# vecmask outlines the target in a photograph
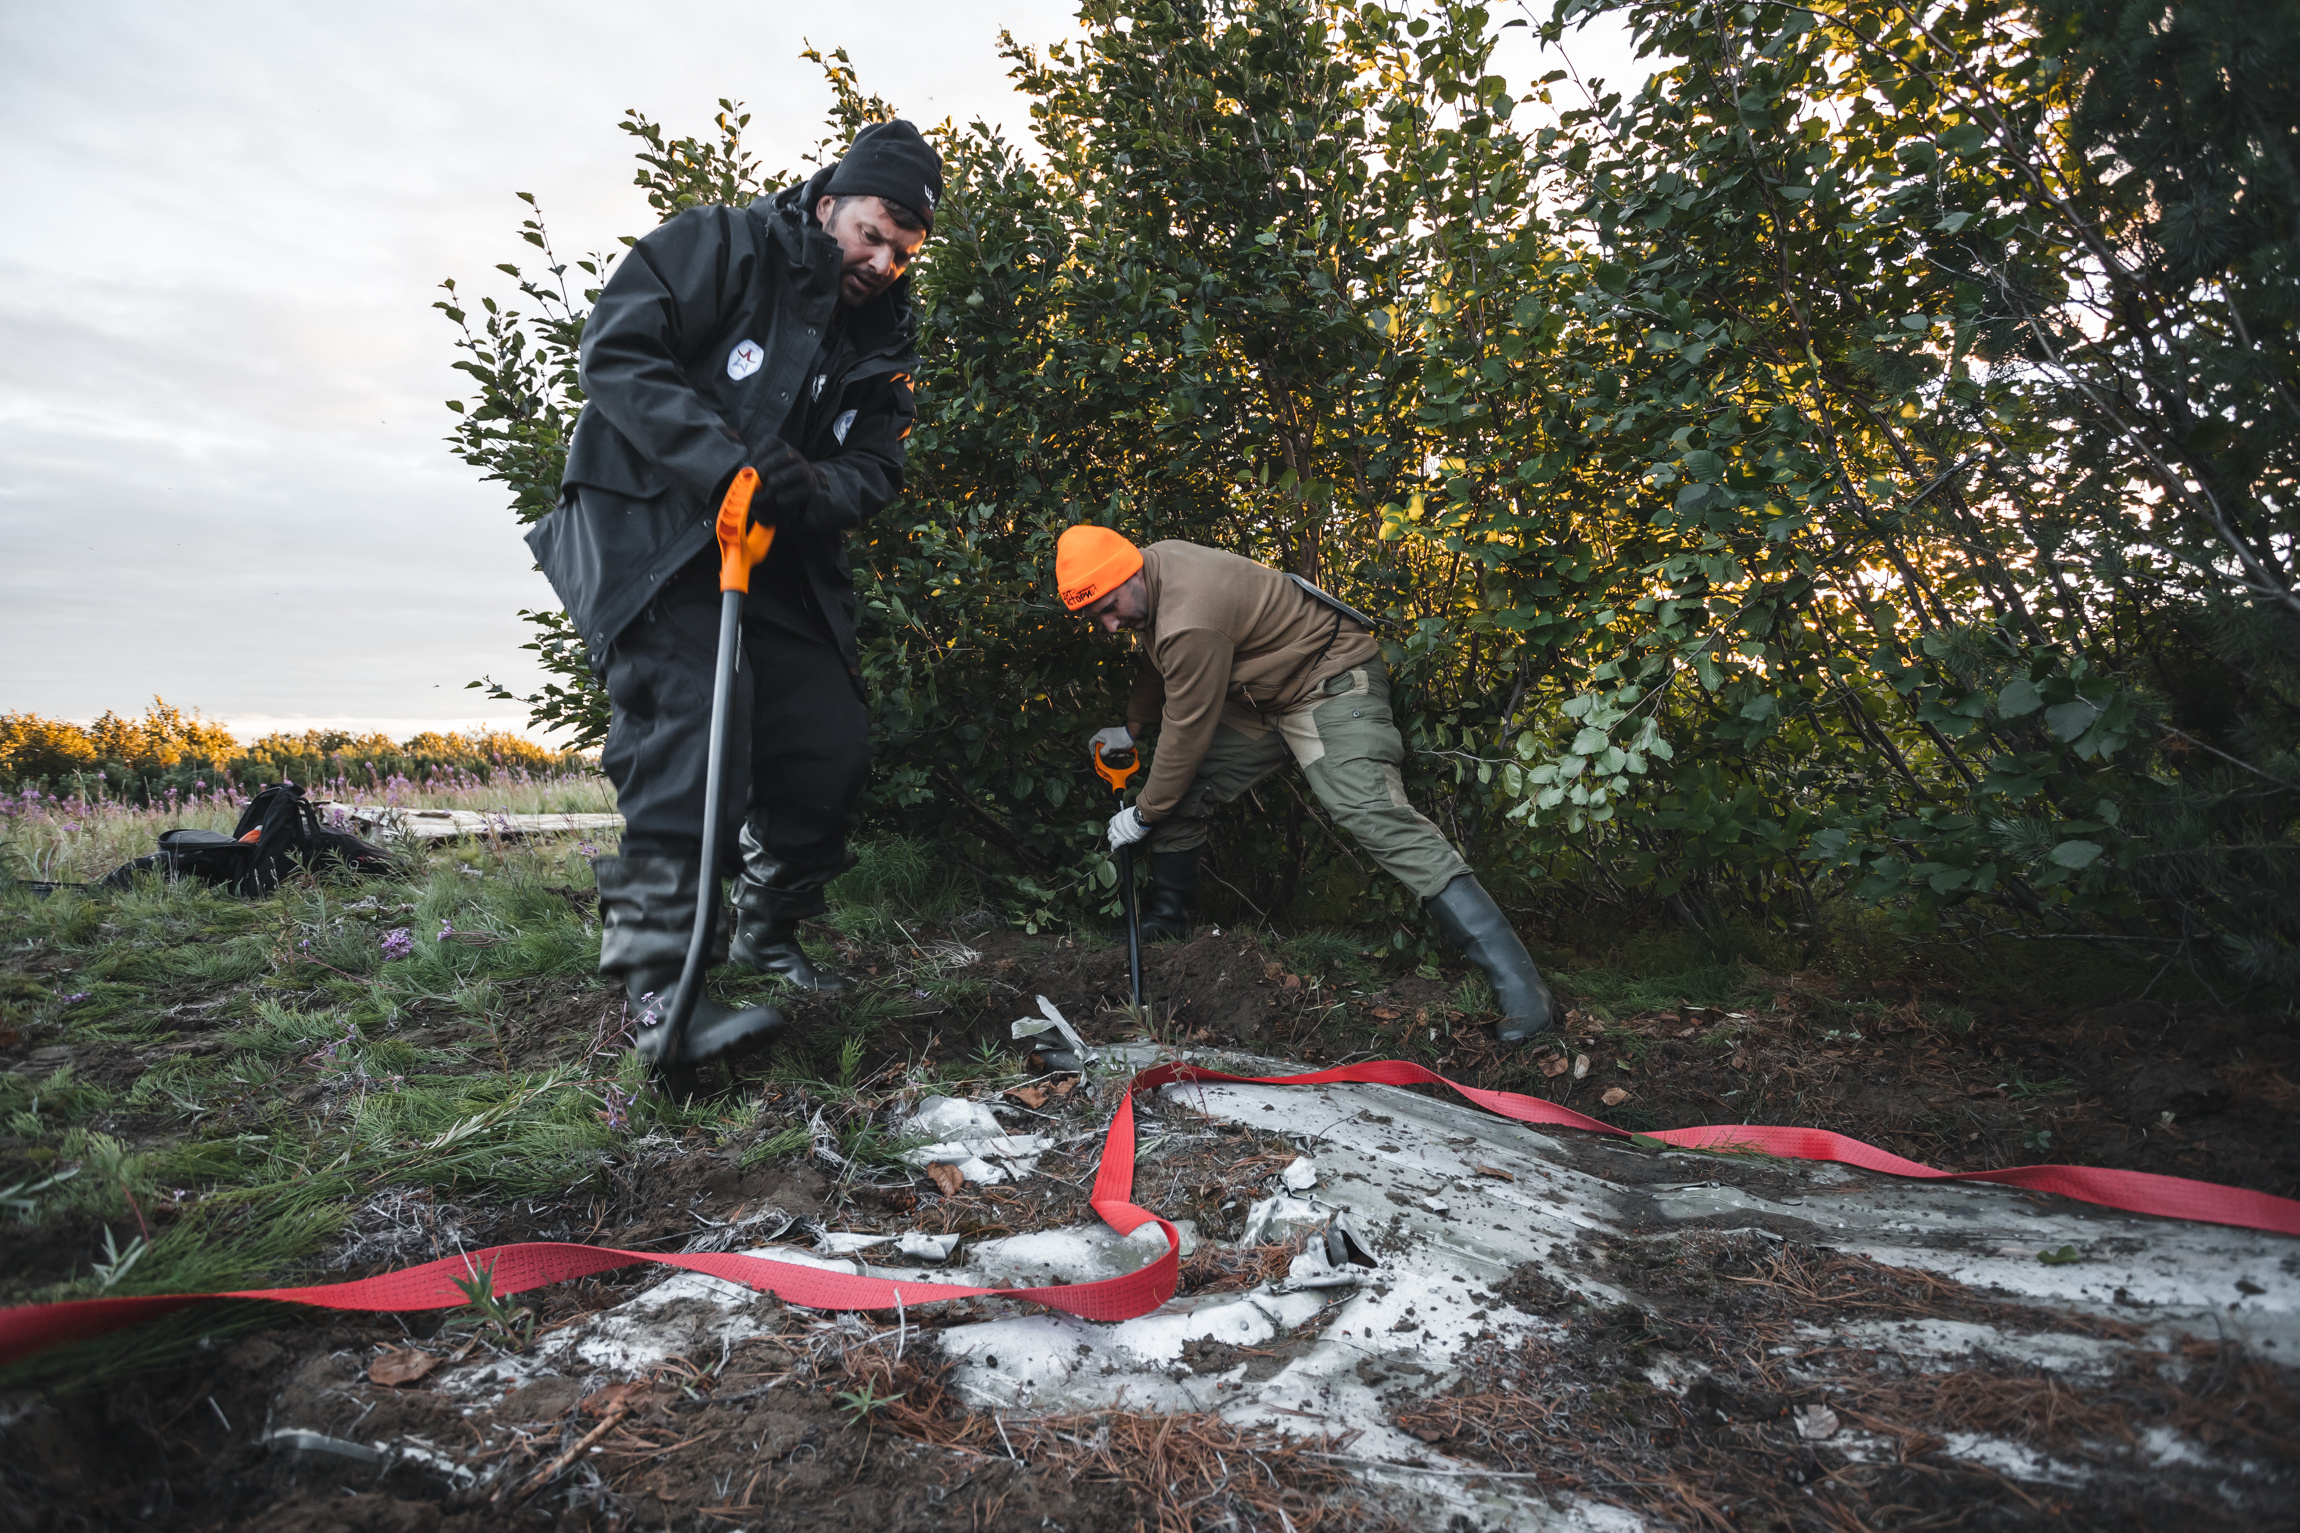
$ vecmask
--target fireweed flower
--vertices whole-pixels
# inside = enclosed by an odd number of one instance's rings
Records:
[[[602,1099],[605,1109],[600,1115],[611,1130],[625,1130],[628,1126],[627,1108],[634,1098],[626,1094],[612,1083],[603,1088]]]

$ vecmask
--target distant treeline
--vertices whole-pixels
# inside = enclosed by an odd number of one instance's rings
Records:
[[[219,724],[155,698],[142,719],[125,718],[109,711],[87,726],[27,713],[0,713],[0,786],[94,789],[140,801],[156,792],[284,780],[380,788],[396,777],[419,783],[433,779],[494,780],[594,770],[596,761],[575,751],[553,751],[515,734],[496,731],[468,734],[427,731],[400,742],[379,733],[361,735],[342,730],[272,733],[244,746]]]

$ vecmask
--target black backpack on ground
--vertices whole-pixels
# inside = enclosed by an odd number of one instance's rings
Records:
[[[358,873],[384,873],[392,867],[388,852],[351,834],[324,828],[300,785],[284,782],[264,787],[248,802],[231,836],[211,830],[178,828],[160,834],[157,853],[128,862],[99,882],[100,888],[125,889],[141,871],[163,870],[170,879],[191,876],[246,896],[269,892],[296,868],[342,867]]]

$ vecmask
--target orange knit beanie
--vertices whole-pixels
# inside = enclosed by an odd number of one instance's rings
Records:
[[[1098,525],[1082,524],[1067,528],[1058,539],[1056,565],[1057,582],[1061,598],[1069,610],[1076,611],[1105,597],[1144,567],[1141,552],[1119,532]]]

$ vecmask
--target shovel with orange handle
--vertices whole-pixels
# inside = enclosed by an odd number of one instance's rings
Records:
[[[681,976],[661,1025],[640,1031],[637,1047],[658,1078],[680,1096],[692,1093],[694,1065],[686,1058],[686,1031],[701,993],[718,902],[717,882],[727,727],[734,675],[739,661],[742,611],[753,568],[769,554],[776,529],[752,524],[749,509],[761,477],[748,465],[738,472],[726,492],[714,526],[720,557],[721,612],[709,731],[699,890],[693,929]],[[718,1040],[717,1053],[740,1053],[747,1037]],[[772,1033],[779,1024],[767,1011],[748,1033]]]
[[[1126,921],[1131,1002],[1138,1013],[1143,1005],[1142,966],[1132,844],[1117,848],[1121,902]],[[1114,801],[1122,805],[1125,784],[1141,766],[1138,748],[1115,753],[1128,759],[1128,764],[1120,769],[1105,759],[1103,744],[1097,740],[1092,748],[1095,771],[1113,790]]]

